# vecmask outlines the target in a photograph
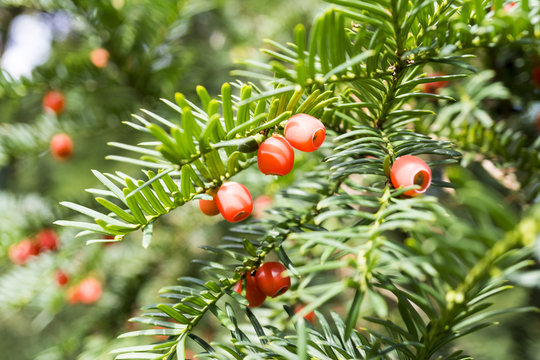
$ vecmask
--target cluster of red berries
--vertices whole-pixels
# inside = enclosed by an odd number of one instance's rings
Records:
[[[78,284],[73,287],[69,288],[66,294],[68,302],[71,304],[81,303],[86,304],[90,304],[95,302],[101,298],[103,292],[101,282],[94,277],[90,276],[84,279]]]
[[[56,249],[59,244],[59,239],[57,233],[50,229],[42,229],[36,236],[34,240],[29,239],[25,239],[15,244],[11,245],[8,251],[8,255],[12,262],[19,265],[25,264],[32,256],[36,256],[45,251],[51,251]]]
[[[321,121],[307,114],[296,114],[287,121],[284,132],[284,137],[276,134],[265,140],[258,149],[257,160],[260,171],[266,175],[286,175],[292,170],[294,162],[294,154],[293,147],[301,151],[310,152],[317,150],[325,140],[326,130]],[[250,192],[244,185],[234,182],[226,182],[217,191],[213,190],[210,193],[212,200],[199,200],[199,207],[204,214],[211,216],[221,213],[228,222],[240,222],[249,216],[253,209],[253,202]]]
[[[290,277],[282,273],[286,271],[285,266],[278,262],[265,262],[255,272],[248,272],[245,276],[246,283],[245,290],[245,297],[248,301],[250,307],[258,307],[263,303],[267,296],[274,298],[284,293],[290,288],[291,282]],[[241,295],[242,292],[243,280],[239,280],[234,287],[234,291]]]

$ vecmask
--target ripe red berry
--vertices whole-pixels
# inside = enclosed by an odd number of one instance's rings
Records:
[[[87,304],[93,303],[97,301],[101,297],[102,293],[102,286],[99,280],[93,277],[86,277],[82,282],[77,285],[76,290],[76,297],[79,302]]]
[[[313,310],[304,316],[304,318],[312,324],[314,324],[316,320],[316,316]],[[303,310],[304,306],[299,304],[295,306],[294,311],[296,313],[297,313]]]
[[[284,131],[285,139],[295,148],[301,151],[308,152],[312,152],[316,150],[321,146],[325,139],[326,133],[325,127],[321,121],[312,116],[305,114],[296,114],[287,121]]]
[[[266,262],[260,266],[255,275],[258,287],[264,294],[273,298],[284,293],[290,288],[291,282],[289,276],[283,276],[282,273],[287,270],[284,265],[278,262]]]
[[[216,195],[216,203],[220,212],[225,219],[230,222],[238,222],[247,218],[251,213],[253,209],[253,202],[249,190],[244,185],[234,182],[228,182],[223,184],[222,185]]]
[[[258,150],[257,159],[258,166],[261,172],[266,175],[280,175],[282,176],[287,174],[292,170],[294,162],[294,150],[287,140],[282,135],[273,135],[273,136],[265,140],[260,146]]]
[[[410,196],[416,196],[425,192],[431,184],[432,176],[430,167],[421,159],[415,156],[407,155],[398,158],[393,164],[391,170],[391,182],[395,188],[408,187],[415,185],[420,185],[420,189],[412,189],[405,192],[404,194]]]
[[[58,236],[54,230],[50,229],[42,229],[36,236],[36,243],[40,250],[40,251],[47,250],[55,250],[58,246],[59,241]]]
[[[65,100],[63,94],[57,91],[48,91],[44,96],[42,100],[42,105],[45,111],[54,113],[57,115],[63,111],[65,104]]]
[[[31,256],[39,255],[37,254],[39,253],[38,249],[32,241],[28,239],[21,240],[21,242],[11,245],[8,251],[8,255],[12,262],[16,264],[21,265],[25,264]]]
[[[106,49],[102,48],[95,48],[97,49],[93,49],[90,53],[90,59],[94,66],[99,67],[97,68],[102,68],[106,67],[110,56],[109,52]]]
[[[216,196],[215,192],[211,192],[210,195],[213,196],[213,200],[204,200],[202,199],[198,200],[199,207],[200,209],[205,215],[212,216],[219,214],[220,212],[217,206],[216,200]]]
[[[266,299],[266,295],[258,288],[255,276],[248,272],[245,277],[246,281],[246,294],[245,296],[248,301],[250,307],[256,307],[261,306],[265,299]],[[241,280],[235,284],[234,291],[241,295],[242,285],[243,280]]]
[[[422,91],[425,93],[436,94],[440,88],[445,87],[448,83],[448,81],[442,80],[443,81],[438,81],[426,83],[422,84]],[[434,74],[430,74],[430,77],[442,76],[445,74],[439,73],[432,73]]]
[[[74,145],[72,140],[70,136],[64,133],[58,133],[53,136],[50,142],[50,150],[53,156],[57,159],[62,161],[70,158],[73,152]]]
[[[59,286],[63,286],[68,283],[69,278],[67,274],[61,270],[59,270],[55,273],[55,278],[56,282]]]

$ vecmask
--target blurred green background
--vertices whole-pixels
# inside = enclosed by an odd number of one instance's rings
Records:
[[[144,107],[163,116],[173,116],[159,98],[173,99],[176,90],[193,99],[197,84],[203,84],[211,94],[217,93],[222,83],[231,80],[229,73],[237,58],[262,59],[259,50],[267,37],[282,43],[292,38],[292,30],[297,23],[310,24],[312,17],[327,6],[322,1],[198,0],[173,1],[131,0],[106,0],[90,1],[50,0],[36,1],[0,1],[0,249],[0,358],[12,360],[111,359],[110,350],[119,346],[117,335],[138,327],[127,322],[141,306],[155,302],[159,288],[174,283],[177,277],[196,272],[190,261],[201,254],[198,246],[215,244],[224,233],[225,225],[194,210],[197,204],[189,204],[160,220],[150,249],[142,249],[139,233],[118,244],[85,246],[83,241],[73,238],[75,231],[56,228],[61,244],[58,250],[41,254],[23,266],[14,265],[8,258],[8,247],[50,226],[55,219],[75,216],[57,205],[63,199],[94,207],[92,195],[82,189],[97,187],[98,182],[89,169],[97,169],[102,172],[122,171],[136,175],[136,168],[104,159],[107,154],[123,155],[121,150],[107,146],[107,142],[138,143],[137,133],[121,123]],[[479,359],[509,359],[500,355],[514,353],[513,359],[534,358],[540,351],[538,316],[516,315],[506,319],[510,326],[490,328],[462,341],[460,345]],[[67,290],[89,275],[101,280],[104,293],[94,305],[70,304],[66,298]],[[506,86],[520,88],[519,78],[512,84],[504,81],[515,78],[512,72],[517,63],[500,54],[513,54],[520,58],[519,49],[503,49],[486,59],[500,59],[489,66]],[[73,139],[76,148],[73,157],[65,162],[55,161],[48,149],[50,137],[56,132],[67,132]],[[51,89],[62,92],[66,102],[65,110],[57,116],[43,112],[42,96]],[[248,175],[255,195],[275,193],[281,186],[251,171]],[[504,306],[528,304],[539,295],[535,290],[522,290],[499,299]],[[106,66],[100,69],[90,61],[90,52],[103,47],[110,55]],[[491,110],[510,117],[514,112],[507,91]],[[59,286],[53,278],[59,268],[69,275],[68,285]],[[212,337],[217,324],[209,323],[200,327],[207,339]],[[531,111],[525,127],[535,129],[535,112]],[[285,177],[279,181],[286,184],[292,179]]]

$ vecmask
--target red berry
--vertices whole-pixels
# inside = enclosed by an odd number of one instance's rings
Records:
[[[99,67],[97,68],[102,68],[106,67],[109,59],[110,54],[109,53],[106,49],[102,48],[95,48],[97,49],[93,49],[90,53],[90,59],[94,66]]]
[[[54,230],[48,229],[42,229],[36,236],[36,243],[41,251],[46,250],[55,250],[58,246],[59,241],[58,236]]]
[[[280,175],[282,176],[287,174],[292,170],[294,162],[294,150],[287,140],[282,135],[274,135],[266,140],[259,146],[257,157],[258,166],[261,172],[266,175]]]
[[[304,318],[312,324],[314,324],[316,320],[316,316],[313,310],[304,316]],[[296,313],[297,313],[303,310],[304,306],[299,304],[295,306],[294,311]]]
[[[425,192],[431,184],[432,176],[430,168],[423,160],[415,156],[407,155],[398,158],[393,164],[391,170],[391,182],[395,188],[409,187],[415,185],[420,185],[420,189],[412,189],[405,192],[404,194],[410,196],[416,196]]]
[[[312,152],[316,150],[321,146],[325,139],[326,133],[325,127],[321,121],[312,116],[305,114],[296,114],[287,121],[284,132],[286,140],[295,148],[301,151],[308,152]]]
[[[436,94],[439,88],[445,87],[448,83],[448,81],[443,80],[439,81],[438,81],[426,83],[422,84],[422,91],[425,93]],[[445,74],[439,73],[434,73],[429,75],[431,77],[442,76]]]
[[[216,196],[215,192],[213,192],[209,195],[213,196],[213,200],[203,200],[201,198],[198,202],[200,210],[206,215],[211,216],[213,216],[219,214],[220,212],[217,206],[216,200]]]
[[[58,133],[53,136],[50,142],[50,150],[52,154],[56,159],[61,160],[65,160],[72,156],[73,150],[73,146],[74,148],[73,142],[70,136],[64,133]]]
[[[261,291],[257,284],[256,277],[248,273],[246,276],[246,298],[249,303],[249,307],[256,307],[261,306],[265,299],[266,299],[266,295]]]
[[[504,6],[504,10],[507,12],[509,12],[516,4],[516,2],[511,2],[513,3],[510,3]]]
[[[249,190],[244,185],[234,182],[227,182],[221,186],[216,195],[216,200],[217,206],[220,212],[225,219],[230,222],[238,222],[247,218],[251,213],[253,209],[253,202]]]
[[[266,262],[260,266],[255,275],[259,289],[266,295],[273,298],[286,292],[290,288],[291,282],[289,276],[282,276],[282,273],[286,270],[285,266],[278,262]]]
[[[54,113],[57,115],[63,111],[65,105],[65,101],[64,97],[61,92],[55,91],[48,91],[44,96],[42,100],[42,105],[45,111]]]
[[[71,304],[75,304],[80,302],[79,295],[78,286],[74,286],[76,287],[71,287],[67,290],[66,294],[66,298],[69,303]]]
[[[61,270],[58,270],[55,275],[55,279],[57,284],[60,286],[64,286],[68,282],[69,278],[67,274]]]
[[[83,303],[88,304],[95,302],[101,297],[102,293],[102,286],[99,280],[93,277],[87,277],[76,287],[77,297],[78,300]]]
[[[259,219],[265,216],[265,209],[269,208],[272,204],[273,200],[271,196],[265,195],[260,195],[255,199],[254,203],[254,207],[253,216],[258,219]]]
[[[8,255],[12,262],[16,264],[21,265],[25,264],[30,257],[33,256],[38,255],[39,252],[38,249],[32,241],[28,239],[21,240],[21,242],[11,245],[8,251]]]
[[[536,65],[538,66],[533,67],[532,72],[532,79],[534,84],[538,87],[540,87],[540,65]]]
[[[248,301],[250,307],[256,307],[261,306],[265,299],[266,299],[266,295],[258,288],[255,277],[248,272],[245,277],[246,279],[246,294],[245,296]],[[243,280],[242,279],[236,283],[234,287],[234,291],[241,295],[242,289]]]

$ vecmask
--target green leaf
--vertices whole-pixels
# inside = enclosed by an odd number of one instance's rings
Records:
[[[354,297],[346,317],[345,338],[347,340],[349,339],[353,329],[355,326],[359,315],[362,302],[364,295],[364,291],[360,289],[357,289]]]

